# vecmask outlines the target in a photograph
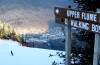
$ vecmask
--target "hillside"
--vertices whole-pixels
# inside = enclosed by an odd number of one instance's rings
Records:
[[[52,65],[53,60],[54,61],[58,62],[58,63],[63,61],[63,58],[59,58],[58,56],[49,57],[50,54],[56,54],[56,52],[63,52],[61,51],[47,50],[46,49],[32,48],[24,47],[20,46],[18,42],[13,41],[9,40],[1,40],[0,38],[0,65]],[[10,52],[12,50],[14,56],[12,56]],[[59,64],[62,65],[64,64]]]
[[[17,32],[22,33],[33,33],[35,34],[47,32],[47,31],[51,33],[51,32],[55,32],[55,30],[57,30],[56,34],[57,33],[58,33],[60,29],[59,27],[60,26],[54,23],[55,20],[54,17],[55,19],[54,14],[54,7],[56,6],[63,7],[67,7],[67,5],[71,3],[73,6],[74,4],[73,5],[71,1],[72,0],[66,1],[68,0],[0,0],[0,19],[5,21],[13,26],[17,31]],[[55,28],[56,26],[56,29]]]

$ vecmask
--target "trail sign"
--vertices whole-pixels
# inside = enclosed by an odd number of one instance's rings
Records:
[[[86,30],[91,32],[100,33],[100,13],[98,13],[87,11],[72,9],[66,8],[68,9],[63,8],[55,7],[55,19],[56,23],[57,23],[65,25],[74,27]],[[67,18],[70,22],[71,23],[67,23]]]
[[[66,38],[64,39],[66,39],[65,44],[65,49],[66,53],[65,57],[66,61],[65,59],[65,65],[71,65],[70,62],[71,47],[70,44],[71,46],[71,26],[82,29],[92,32],[95,32],[95,43],[93,44],[95,44],[94,48],[94,52],[93,65],[98,65],[98,54],[100,43],[99,45],[100,41],[100,35],[96,33],[100,33],[100,13],[98,13],[87,11],[85,11],[73,9],[66,8],[68,9],[63,8],[55,7],[54,11],[55,15],[55,19],[56,23],[63,24],[63,25],[67,25],[64,30],[65,30],[65,34]]]

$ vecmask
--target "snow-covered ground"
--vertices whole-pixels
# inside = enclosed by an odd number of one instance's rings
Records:
[[[56,54],[57,51],[58,53],[58,51],[50,50],[36,48],[32,48],[24,47],[20,46],[18,42],[13,41],[9,40],[1,40],[0,38],[0,65],[52,65],[53,60],[54,61],[58,62],[62,62],[63,58],[59,58],[58,56],[49,57],[49,54]],[[12,49],[14,56],[12,56],[10,52]],[[63,52],[61,51],[59,51],[59,52]]]

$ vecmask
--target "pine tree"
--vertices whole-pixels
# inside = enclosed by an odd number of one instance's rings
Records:
[[[10,39],[20,42],[21,40],[20,36],[18,34],[17,35],[15,30],[11,28],[11,26],[3,21],[0,20],[0,38],[5,39]]]
[[[86,58],[89,64],[92,64],[92,61],[93,61],[93,51],[94,51],[94,33],[91,33],[84,30],[80,30],[78,29],[79,32],[78,32],[78,34],[75,34],[75,35],[80,41],[86,41],[88,43],[88,46],[85,49],[82,50],[82,52],[85,52],[84,55],[87,55],[86,57],[83,58]],[[96,10],[97,8],[100,8],[100,5],[98,4],[99,0],[74,0],[74,2],[78,4],[78,8],[82,10],[86,10],[86,11],[93,11],[93,12],[96,12]],[[87,52],[88,54],[86,54]],[[89,53],[88,52],[89,52]],[[88,57],[89,56],[89,57]]]

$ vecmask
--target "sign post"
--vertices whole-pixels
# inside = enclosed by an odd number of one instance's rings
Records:
[[[99,53],[100,48],[99,45],[100,47],[100,34],[95,33],[95,37],[94,44],[94,50],[93,61],[93,65],[99,65],[98,62],[100,59],[99,60],[100,56],[99,58],[100,52]],[[98,12],[98,11],[97,10],[97,12]]]
[[[95,43],[93,44],[95,44],[94,48],[94,52],[93,65],[98,65],[98,51],[100,55],[100,52],[97,50],[99,50],[100,40],[100,13],[98,13],[87,11],[73,9],[67,8],[63,8],[55,7],[54,14],[55,12],[55,22],[60,24],[65,25],[65,32],[66,38],[65,47],[66,55],[65,60],[66,58],[65,63],[65,65],[70,65],[70,57],[71,51],[70,53],[71,49],[71,45],[70,47],[71,43],[71,26],[74,27],[82,29],[90,32],[94,32],[95,34]]]
[[[94,47],[94,48],[93,61],[93,65],[98,65],[99,53],[98,53],[100,49],[99,50],[100,42],[100,34],[97,34],[96,32],[95,36]]]
[[[65,40],[65,52],[66,50],[65,59],[65,65],[71,65],[70,62],[71,49],[71,27],[69,26],[64,26],[64,30],[65,36],[66,37]],[[68,19],[66,19],[62,17],[60,20],[64,23],[69,24],[70,24],[70,20]],[[59,14],[59,9],[56,9],[55,12],[57,14]]]
[[[71,65],[70,62],[71,49],[71,27],[69,26],[65,26],[65,30],[64,28],[65,32],[65,38],[66,36],[65,41],[65,49],[66,53],[65,58],[65,65]],[[66,22],[70,23],[70,20],[65,19],[64,22],[68,21]]]

